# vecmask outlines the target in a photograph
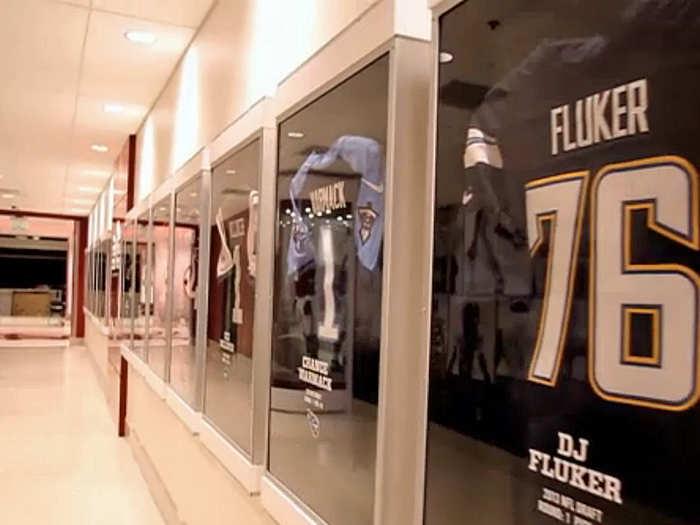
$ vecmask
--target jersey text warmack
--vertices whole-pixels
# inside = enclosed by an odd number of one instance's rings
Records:
[[[347,207],[344,191],[344,181],[340,181],[311,191],[310,196],[313,213],[320,214]]]
[[[551,143],[551,151],[553,155],[632,135],[650,132],[647,115],[648,101],[647,79],[644,78],[597,93],[578,100],[573,104],[567,104],[550,109]]]

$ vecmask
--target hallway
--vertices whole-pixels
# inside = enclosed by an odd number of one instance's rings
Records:
[[[65,348],[0,348],[0,495],[0,522],[10,525],[36,524],[69,525],[155,525],[163,522],[133,457],[127,441],[117,437],[114,425],[110,420],[105,399],[85,349],[78,347]]]

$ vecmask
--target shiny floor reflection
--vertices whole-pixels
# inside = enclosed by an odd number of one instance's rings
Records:
[[[97,381],[87,350],[80,348],[21,348],[17,349],[0,349],[0,480],[0,512],[2,523],[17,525],[45,523],[55,525],[117,525],[130,524],[147,525],[163,523],[126,441],[117,437],[114,425],[109,416],[105,399]]]

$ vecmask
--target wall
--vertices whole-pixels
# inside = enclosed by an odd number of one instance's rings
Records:
[[[130,365],[127,414],[131,440],[146,452],[141,457],[137,456],[142,469],[155,469],[155,480],[151,479],[149,485],[156,502],[166,517],[173,516],[166,522],[191,525],[229,525],[235,523],[250,525],[274,525],[273,521],[264,516],[258,498],[250,498],[244,490],[182,422],[161,397],[157,395],[139,372]],[[142,464],[148,461],[148,467]]]
[[[263,96],[276,94],[275,111],[281,112],[298,102],[302,97],[325,85],[397,34],[426,39],[428,34],[430,14],[422,0],[218,0],[138,132],[136,161],[135,202],[142,202],[179,168],[213,140]],[[253,519],[253,510],[260,505],[258,498],[241,497],[242,488],[213,457],[163,397],[149,382],[149,376],[135,373],[138,363],[129,375],[127,419],[131,435],[158,479],[159,491],[164,492],[175,510],[176,520],[188,525],[226,523],[272,523],[265,519]],[[386,511],[377,514],[376,523],[418,523],[412,506],[401,503],[409,519],[385,519]],[[262,181],[262,188],[270,188],[274,170],[263,166],[266,180]],[[282,523],[306,523],[305,518],[280,517]],[[414,481],[411,477],[407,484],[412,491]]]
[[[429,35],[429,14],[425,0],[219,0],[212,9],[138,133],[136,167],[135,202],[144,199],[166,178],[214,138],[257,100],[274,92],[276,85],[347,27],[373,9],[387,9],[390,14],[388,37],[394,33],[427,39]]]
[[[108,358],[109,338],[106,332],[106,328],[98,320],[88,313],[86,320],[85,333],[85,344],[90,354],[98,373],[98,378],[102,387],[106,395],[107,376],[110,368]]]

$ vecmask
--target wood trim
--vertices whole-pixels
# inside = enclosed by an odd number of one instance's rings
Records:
[[[23,210],[13,209],[0,209],[0,215],[7,215],[25,217],[42,218],[66,220],[81,221],[79,220],[87,219],[87,215],[76,215],[60,214],[41,212]]]
[[[136,134],[130,134],[128,141],[128,162],[127,185],[127,213],[133,208],[135,196],[135,171],[136,149]]]
[[[85,254],[87,249],[88,217],[83,217],[74,221],[74,233],[73,254],[74,264],[77,270],[74,274],[73,286],[72,333],[75,338],[83,338],[85,335],[85,318],[84,307],[86,276]]]
[[[129,368],[127,360],[121,355],[120,362],[119,389],[119,401],[118,424],[118,436],[122,437],[126,436],[126,418],[127,404],[128,382],[128,368]]]

